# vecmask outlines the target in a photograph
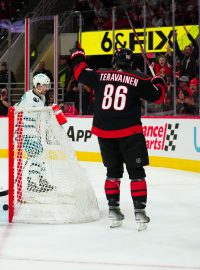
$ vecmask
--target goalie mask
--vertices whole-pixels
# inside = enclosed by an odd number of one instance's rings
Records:
[[[50,80],[48,76],[44,74],[40,73],[36,75],[33,77],[33,85],[36,89],[38,86],[38,84],[41,86],[47,85],[49,89],[50,87]]]
[[[116,68],[116,66],[119,67],[129,67],[129,69],[132,65],[133,59],[133,54],[131,50],[129,49],[124,48],[120,48],[116,50],[113,57],[112,62],[113,67]]]

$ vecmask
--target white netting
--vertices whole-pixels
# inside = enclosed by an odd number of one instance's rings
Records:
[[[14,144],[15,148],[14,161],[14,214],[13,221],[22,222],[51,223],[68,223],[89,222],[99,218],[99,211],[95,194],[91,185],[87,178],[85,171],[80,167],[65,131],[58,123],[51,108],[33,109],[29,110],[17,107],[15,108],[14,123]]]

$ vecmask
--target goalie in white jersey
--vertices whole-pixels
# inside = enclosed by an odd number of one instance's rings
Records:
[[[40,107],[44,107],[46,99],[45,98],[45,94],[49,91],[50,87],[50,80],[45,74],[39,73],[33,77],[33,84],[34,88],[32,90],[28,90],[22,97],[20,101],[17,105],[18,106],[27,108]]]
[[[43,151],[43,147],[41,141],[40,133],[38,131],[40,127],[37,120],[37,114],[33,115],[27,111],[23,115],[23,147],[25,150],[28,158],[24,166],[25,167],[28,161],[32,161],[31,162],[27,179],[27,190],[35,192],[45,192],[50,191],[54,189],[54,187],[48,183],[44,177],[45,169],[44,162],[42,162],[41,157]],[[45,107],[45,94],[49,91],[50,87],[50,79],[45,74],[39,73],[33,77],[33,86],[34,88],[26,92],[22,97],[19,103],[14,106],[22,107],[27,109],[37,107]]]

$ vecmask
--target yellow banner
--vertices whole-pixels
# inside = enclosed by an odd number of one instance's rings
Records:
[[[81,37],[82,47],[85,51],[86,55],[108,55],[113,53],[116,48],[123,47],[130,48],[133,52],[137,53],[141,52],[137,39],[131,29],[128,30],[116,30],[88,32],[83,32]],[[173,27],[161,27],[157,28],[146,28],[146,53],[157,52],[166,52],[166,47],[168,42],[173,45]],[[177,33],[177,39],[181,50],[183,50],[185,46],[190,45],[191,43],[183,26],[176,26],[175,29]],[[189,33],[195,38],[199,35],[199,25],[191,25],[186,27]],[[141,45],[144,49],[144,37],[145,33],[143,28],[141,29],[136,29],[139,39]]]

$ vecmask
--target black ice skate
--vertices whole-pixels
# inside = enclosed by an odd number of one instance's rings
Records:
[[[117,206],[109,206],[109,216],[110,224],[110,228],[113,228],[118,227],[122,225],[122,220],[124,219],[124,215],[121,212],[119,207]]]
[[[150,219],[146,214],[146,213],[144,209],[135,209],[135,217],[136,223],[138,223],[139,224],[138,231],[141,231],[147,229],[147,223],[151,222],[150,221]]]

